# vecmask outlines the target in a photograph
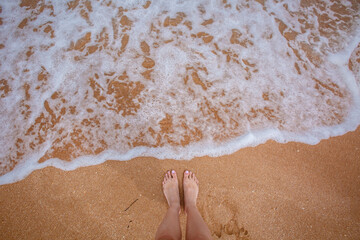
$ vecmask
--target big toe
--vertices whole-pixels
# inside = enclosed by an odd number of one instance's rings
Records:
[[[172,170],[171,173],[171,177],[177,180],[177,175],[175,170]]]

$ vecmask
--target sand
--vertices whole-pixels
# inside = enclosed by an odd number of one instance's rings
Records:
[[[204,157],[188,161],[160,160],[152,158],[139,158],[124,162],[108,161],[100,165],[82,168],[72,171],[64,171],[50,167],[36,171],[22,181],[12,184],[0,186],[0,239],[152,239],[167,209],[167,204],[161,189],[161,181],[166,170],[175,169],[181,177],[184,169],[190,169],[196,173],[200,183],[198,206],[215,239],[360,239],[360,127],[355,132],[325,140],[314,146],[297,143],[280,144],[272,141],[256,147],[243,149],[231,155],[216,158]],[[185,230],[185,215],[182,211],[181,218],[183,234]]]
[[[216,158],[202,157],[189,161],[161,160],[153,158],[138,158],[123,162],[110,160],[100,165],[80,168],[73,171],[64,171],[51,167],[36,171],[20,182],[0,186],[0,239],[152,239],[167,209],[167,204],[161,188],[162,179],[166,170],[175,169],[180,177],[186,168],[195,172],[200,182],[198,206],[215,239],[360,239],[360,126],[355,132],[325,140],[314,146],[297,143],[281,144],[271,141],[256,147],[243,149],[233,154]],[[40,162],[52,157],[66,156],[70,160],[86,138],[78,135],[73,119],[90,124],[90,119],[81,119],[78,114],[73,118],[62,115],[63,109],[55,116],[54,111],[56,104],[66,103],[67,94],[55,93],[44,102],[44,109],[28,132],[35,131],[29,145],[39,143],[50,134],[43,130],[43,121],[52,128],[61,119],[66,119],[73,130],[71,143],[65,145],[74,149],[54,147]],[[28,27],[33,32],[44,33],[43,38],[50,42],[59,34],[50,21],[37,26],[37,15],[42,17],[54,10],[52,4],[46,7],[33,0],[23,0],[19,7],[28,9],[31,14],[17,17],[24,18],[17,27],[26,31]],[[88,70],[85,57],[102,49],[112,51],[111,39],[87,32],[68,48],[78,54],[73,58]],[[132,100],[145,86],[139,85],[133,90],[130,81],[107,88],[117,90],[117,114],[128,109],[127,115],[139,108]],[[28,51],[15,56],[16,61],[35,63],[41,72],[34,75],[37,82],[33,87],[42,91],[48,87],[45,83],[50,74],[35,57],[32,46],[40,43],[30,41],[22,47]],[[152,80],[151,74],[159,63],[150,58],[153,51],[144,40],[136,60],[145,79]],[[125,13],[114,28],[114,43],[121,41],[121,51],[117,53],[118,57],[124,53],[129,40],[136,36],[129,36],[132,23]],[[291,43],[298,33],[277,18],[279,30],[296,56],[298,52]],[[159,28],[175,27],[181,23],[191,30],[183,12],[175,18],[166,17],[163,25],[158,21]],[[191,67],[187,77],[206,92],[208,86],[197,75],[206,68]],[[327,19],[325,14],[320,25],[321,33],[328,28],[333,32],[335,24],[347,29],[346,21],[353,18],[344,17],[342,23]],[[334,84],[324,83],[314,78],[322,97],[325,93],[343,95],[335,90]],[[349,69],[358,77],[359,44],[349,61]],[[173,119],[167,116],[160,123],[162,132],[166,137],[171,136]],[[90,23],[88,15],[93,11],[89,0],[77,9],[83,19]],[[241,41],[241,32],[235,28],[230,39],[230,44],[237,44],[247,48],[248,41]],[[30,85],[23,85],[27,101],[20,107],[28,109],[22,114],[29,115],[32,99],[29,94]],[[306,45],[301,44],[310,62],[316,66],[319,56]],[[202,31],[193,36],[195,42],[201,38],[204,44],[210,44],[214,37]],[[66,143],[61,137],[68,133],[61,128],[54,128],[52,133],[59,138],[52,143]],[[12,90],[3,75],[1,81],[4,98]],[[248,60],[242,59],[247,74],[257,71]],[[341,16],[345,10],[343,4],[335,3],[331,8]],[[202,112],[218,117],[217,110],[206,105]],[[112,96],[95,96],[98,90],[93,83],[94,101],[108,97],[111,101]],[[17,155],[22,156],[26,151],[25,144],[17,146]],[[142,140],[130,144],[133,146],[153,146]],[[103,72],[99,81],[104,81],[115,73]],[[184,234],[186,215],[182,212],[181,217],[182,229]],[[91,117],[94,109],[75,105],[80,109],[86,109]],[[266,92],[261,96],[266,102],[272,95]],[[93,149],[84,147],[82,154],[92,153]],[[129,80],[127,74],[117,76],[119,80]],[[199,140],[201,134],[192,130],[193,137]],[[306,7],[317,1],[301,1]],[[90,41],[91,37],[100,41],[94,45]],[[68,5],[73,11],[79,3],[73,2],[73,6]],[[142,8],[147,9],[152,2],[148,1]],[[230,54],[219,50],[228,56],[226,61],[230,62]],[[271,114],[266,117],[271,120],[277,119]],[[106,147],[95,150],[94,154],[101,152]],[[296,62],[295,68],[300,75],[300,68]],[[75,107],[69,105],[69,115]],[[0,26],[7,21],[0,18]],[[134,124],[133,129],[138,129],[140,124]],[[168,39],[159,39],[168,45]],[[337,111],[325,111],[333,115]],[[0,49],[8,47],[1,43]],[[255,1],[264,5],[264,0]],[[343,99],[338,103],[347,103]],[[24,68],[23,73],[30,71]],[[339,122],[342,118],[336,115]]]

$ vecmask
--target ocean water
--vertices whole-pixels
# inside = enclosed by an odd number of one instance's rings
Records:
[[[52,166],[66,170],[102,163],[108,159],[127,160],[140,156],[153,156],[158,158],[189,159],[198,156],[218,156],[232,153],[244,147],[255,146],[272,139],[282,143],[293,141],[315,144],[324,139],[354,130],[360,123],[360,3],[356,0],[300,0],[217,0],[97,1],[4,0],[0,2],[0,184],[11,183],[22,179],[36,169]]]

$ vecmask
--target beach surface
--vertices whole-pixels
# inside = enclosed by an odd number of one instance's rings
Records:
[[[0,169],[0,239],[152,239],[168,207],[161,186],[165,171],[175,169],[182,183],[183,172],[187,169],[195,173],[200,182],[198,206],[215,239],[360,239],[360,2],[355,0],[341,1],[290,0],[216,1],[201,0],[195,1],[104,1],[72,0],[66,1],[10,0],[0,2]],[[182,210],[181,221],[184,237],[186,216]]]
[[[81,168],[71,171],[64,171],[51,167],[35,171],[22,181],[7,185],[0,186],[0,239],[152,239],[167,209],[167,204],[161,188],[162,179],[166,170],[173,169],[177,171],[182,184],[182,173],[186,168],[195,172],[200,182],[200,191],[198,199],[198,206],[215,239],[360,239],[360,128],[354,132],[350,132],[345,135],[324,140],[315,146],[298,143],[281,144],[271,141],[256,147],[243,149],[231,155],[216,158],[204,157],[188,161],[168,160],[160,160],[153,158],[138,158],[128,161],[107,161],[100,165]],[[182,210],[181,217],[182,229],[184,237],[186,216]]]

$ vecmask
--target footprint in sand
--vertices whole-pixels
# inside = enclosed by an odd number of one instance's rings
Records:
[[[228,239],[229,236],[231,238],[229,239],[244,240],[250,240],[250,236],[248,231],[243,227],[240,227],[236,220],[235,219],[231,219],[228,223],[224,224],[219,224],[218,223],[217,228],[214,232],[215,236],[220,239]]]
[[[222,195],[225,196],[230,196],[226,190],[218,190],[221,192],[211,193],[207,194],[206,200],[203,201],[203,204],[199,204],[199,208],[203,214],[204,219],[208,223],[210,228],[212,231],[212,235],[214,239],[226,239],[247,240],[251,239],[249,232],[241,223],[241,214],[239,214],[239,209],[230,199],[224,200],[220,200],[216,196]],[[212,209],[212,211],[208,211],[205,209]]]

